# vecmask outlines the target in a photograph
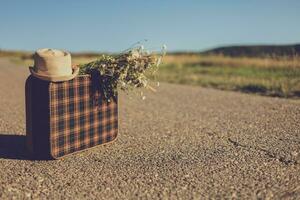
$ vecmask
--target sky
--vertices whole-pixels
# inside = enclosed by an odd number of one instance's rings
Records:
[[[163,44],[167,45],[169,51],[199,51],[221,46],[245,44],[285,44],[300,43],[300,0],[294,0],[218,0],[184,0],[180,1],[174,0],[110,0],[105,1],[97,0],[48,0],[0,0],[0,49],[17,50],[35,50],[39,48],[54,48],[75,51],[119,52],[130,47],[135,43],[147,39],[144,45],[150,49],[157,49]]]

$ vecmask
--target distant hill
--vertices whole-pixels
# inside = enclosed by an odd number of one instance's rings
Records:
[[[242,56],[251,57],[255,57],[276,56],[289,56],[300,55],[300,44],[297,44],[293,45],[251,45],[247,46],[247,45],[236,46],[232,46],[222,47],[216,48],[202,52],[204,54],[221,54],[227,56],[238,57]]]
[[[168,52],[168,54],[175,55],[186,55],[205,54],[203,55],[212,54],[221,54],[225,56],[238,57],[244,56],[245,57],[256,57],[279,56],[296,56],[294,55],[300,56],[300,44],[295,44],[293,45],[246,45],[230,46],[220,47],[200,52],[190,51],[184,51]],[[22,51],[4,50],[0,49],[0,57],[9,56],[15,56],[23,58],[23,59],[32,58],[32,52],[28,51]],[[101,52],[74,52],[71,56],[78,57],[93,57],[98,56],[102,54],[108,54],[104,52],[100,53]]]

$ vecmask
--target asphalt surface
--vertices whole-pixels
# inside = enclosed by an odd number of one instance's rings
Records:
[[[120,94],[120,128],[119,137],[115,142],[54,161],[40,161],[30,160],[25,149],[25,120],[24,83],[29,73],[27,67],[12,63],[2,57],[0,61],[0,199],[137,199],[192,199],[209,198],[224,199],[300,199],[300,101],[252,95],[187,86],[162,84],[156,93],[148,92],[144,101],[134,95],[130,96]]]

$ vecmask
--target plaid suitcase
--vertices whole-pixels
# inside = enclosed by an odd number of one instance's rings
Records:
[[[87,75],[77,77],[72,80],[63,82],[49,82],[41,80],[30,75],[26,81],[26,129],[27,143],[29,150],[35,157],[42,158],[50,158],[55,159],[69,154],[112,141],[117,137],[118,129],[118,108],[117,100],[109,102],[102,100],[100,92],[92,92],[91,77]],[[95,95],[99,101],[95,101]]]

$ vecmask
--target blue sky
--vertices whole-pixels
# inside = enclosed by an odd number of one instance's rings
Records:
[[[129,47],[134,43],[144,39],[148,39],[147,45],[151,48],[155,48],[165,43],[170,51],[187,50],[196,51],[224,45],[241,44],[287,44],[300,42],[300,1],[294,0],[263,0],[239,0],[227,0],[222,1],[212,0],[185,0],[180,1],[172,0],[151,0],[147,1],[127,0],[104,1],[88,0],[81,1],[53,0],[49,1],[35,0],[0,0],[0,49],[33,50],[44,47],[65,49],[72,51],[102,51],[119,52]]]

